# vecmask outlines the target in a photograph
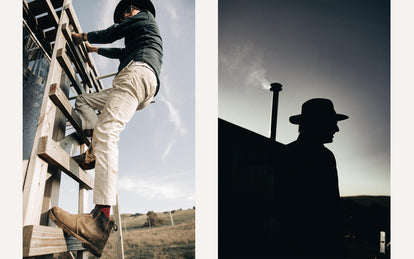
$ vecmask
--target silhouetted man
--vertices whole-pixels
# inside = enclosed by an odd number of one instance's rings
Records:
[[[333,135],[339,131],[337,121],[348,119],[348,116],[336,113],[332,102],[327,99],[318,98],[309,100],[302,105],[302,114],[289,117],[290,122],[299,125],[299,138],[286,146],[280,159],[282,166],[275,178],[275,184],[276,202],[275,206],[278,226],[276,236],[276,253],[278,258],[341,258],[343,251],[343,218],[338,186],[338,180],[335,157],[323,144],[333,142]]]

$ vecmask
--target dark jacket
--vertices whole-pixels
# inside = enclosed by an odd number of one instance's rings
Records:
[[[275,212],[278,219],[279,228],[277,232],[277,242],[282,258],[338,258],[342,255],[343,229],[343,217],[338,185],[338,178],[335,158],[332,152],[323,145],[310,142],[299,137],[299,139],[285,146],[281,161],[281,169],[275,178]]]
[[[111,26],[104,30],[94,31],[88,33],[88,41],[91,43],[111,43],[121,38],[125,38],[125,48],[99,48],[97,53],[109,58],[115,58],[120,60],[120,64],[118,68],[118,72],[128,65],[131,60],[145,62],[153,69],[156,75],[158,84],[156,94],[159,89],[159,78],[162,62],[163,53],[162,40],[157,24],[154,17],[150,12],[143,10],[134,16],[126,19],[122,22]]]

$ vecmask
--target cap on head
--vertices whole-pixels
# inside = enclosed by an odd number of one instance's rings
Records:
[[[151,1],[149,0],[121,0],[116,7],[113,15],[114,23],[120,23],[122,20],[124,16],[124,11],[129,7],[127,6],[131,5],[135,6],[141,10],[148,10],[155,18],[155,8]]]
[[[307,101],[302,105],[302,109],[301,114],[292,116],[288,120],[293,124],[302,124],[318,122],[333,121],[339,121],[344,120],[349,118],[347,115],[339,114],[338,115],[334,109],[334,106],[331,100],[322,98],[315,98]]]

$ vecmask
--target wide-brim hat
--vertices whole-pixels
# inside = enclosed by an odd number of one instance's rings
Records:
[[[121,0],[118,4],[115,9],[113,18],[115,23],[119,23],[122,21],[124,14],[125,10],[127,9],[129,5],[133,5],[141,10],[148,10],[155,18],[155,8],[151,1],[149,0]]]
[[[313,123],[329,121],[339,121],[344,120],[349,118],[348,116],[343,114],[339,114],[334,110],[334,106],[331,100],[322,98],[315,98],[307,101],[302,105],[302,109],[301,114],[292,116],[288,119],[292,124],[296,124]]]

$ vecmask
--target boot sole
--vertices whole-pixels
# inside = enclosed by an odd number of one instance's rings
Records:
[[[71,235],[73,236],[82,242],[82,247],[86,248],[89,251],[94,255],[101,258],[102,252],[98,252],[97,248],[93,245],[87,240],[81,236],[77,234],[68,227],[63,223],[59,220],[58,220],[56,216],[54,215],[52,210],[49,211],[49,216],[52,221],[65,232],[69,235]]]

